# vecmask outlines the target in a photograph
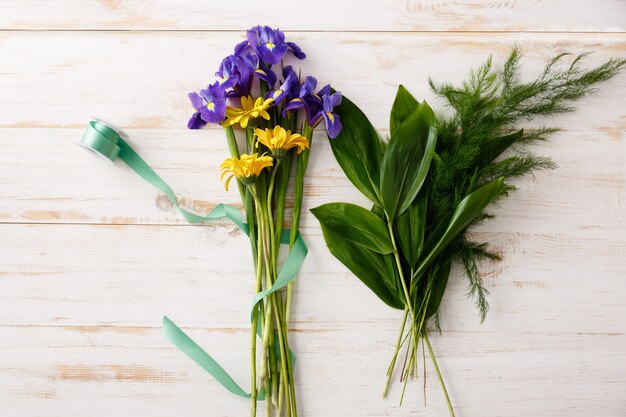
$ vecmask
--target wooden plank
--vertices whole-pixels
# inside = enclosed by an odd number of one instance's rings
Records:
[[[163,313],[185,326],[246,329],[249,325],[249,311],[253,288],[252,268],[247,239],[229,222],[198,227],[73,225],[0,225],[0,260],[0,298],[3,309],[0,325],[160,326]],[[485,264],[482,269],[494,311],[482,327],[473,303],[465,298],[466,282],[459,270],[455,270],[444,301],[442,323],[443,330],[568,333],[584,332],[623,333],[622,318],[626,312],[622,301],[625,293],[626,235],[617,232],[596,237],[563,233],[525,233],[520,230],[512,233],[480,232],[475,235],[480,241],[489,241],[494,249],[504,257],[504,262]],[[396,328],[401,312],[387,307],[328,253],[320,232],[308,219],[304,233],[311,252],[299,276],[295,291],[294,328],[304,331],[319,331],[377,326]]]
[[[4,92],[0,98],[0,127],[82,128],[92,113],[128,128],[184,129],[192,110],[186,92],[202,88],[212,81],[221,60],[241,38],[240,33],[81,32],[77,33],[23,32],[5,32],[0,35],[0,55],[12,58],[0,61],[0,89]],[[594,51],[590,62],[594,63],[626,53],[626,37],[622,34],[572,34],[565,37],[557,34],[452,34],[293,33],[290,38],[300,44],[309,54],[308,60],[295,66],[302,67],[303,75],[314,74],[322,85],[330,82],[363,108],[378,129],[388,127],[389,112],[398,84],[402,83],[417,96],[437,104],[427,85],[429,75],[438,81],[462,82],[470,69],[482,63],[492,53],[500,64],[516,42],[525,49],[524,73],[529,76],[540,72],[546,59],[560,51]],[[624,101],[626,94],[626,74],[602,86],[601,95],[588,98],[584,103],[586,113],[559,117],[560,124],[570,130],[587,130],[591,124],[623,130],[623,108],[610,104]]]
[[[248,401],[232,396],[214,382],[204,371],[169,344],[155,328],[133,328],[0,327],[3,340],[0,351],[0,411],[19,411],[19,417],[83,415],[130,415],[171,416],[173,411],[189,416],[231,416],[248,414]],[[622,392],[626,379],[626,363],[621,359],[626,353],[626,338],[622,335],[569,334],[557,336],[540,332],[518,333],[448,333],[441,337],[432,335],[432,342],[458,414],[500,416],[513,414],[520,417],[582,415],[613,417],[620,414],[626,405]],[[296,370],[299,407],[302,415],[320,417],[425,415],[443,417],[448,416],[431,363],[427,362],[426,390],[427,408],[423,404],[422,379],[409,382],[403,408],[398,405],[401,385],[396,380],[386,401],[380,395],[396,329],[354,329],[297,334],[294,343],[297,355]],[[248,333],[190,329],[190,333],[219,360],[238,382],[248,388]]]
[[[116,165],[109,165],[91,156],[73,143],[83,132],[78,129],[0,129],[4,151],[0,155],[0,223],[90,223],[119,224],[186,224],[164,195],[140,178],[119,160]],[[531,147],[534,152],[552,157],[560,165],[557,170],[537,173],[535,182],[529,178],[519,182],[519,190],[491,211],[500,217],[498,222],[488,222],[480,227],[487,231],[547,233],[565,233],[586,237],[610,236],[623,232],[626,222],[623,204],[626,199],[626,143],[619,125],[625,120],[606,121],[607,126],[597,126],[585,107],[580,113],[580,123],[587,123],[592,130],[585,132],[560,132],[551,141]],[[137,149],[177,192],[184,207],[204,214],[220,202],[240,205],[238,193],[225,191],[218,177],[218,165],[228,154],[222,131],[165,130],[130,130],[132,140]],[[308,209],[330,201],[347,201],[364,205],[368,204],[346,178],[333,157],[328,140],[321,134],[315,138],[305,191],[303,231],[306,235],[318,233],[318,223],[308,215]],[[600,110],[612,106],[608,100]],[[561,125],[559,117],[554,123]]]
[[[464,0],[456,1],[415,0],[405,1],[400,0],[384,1],[364,0],[300,2],[296,8],[287,0],[267,1],[262,4],[250,0],[227,3],[191,2],[175,5],[165,0],[121,1],[80,1],[62,8],[53,2],[27,1],[8,1],[0,4],[0,29],[55,30],[225,30],[242,31],[260,22],[289,30],[328,31],[523,31],[571,32],[623,31],[626,6],[620,0],[603,0],[592,2],[581,0],[542,0],[530,2],[497,0],[491,1]]]

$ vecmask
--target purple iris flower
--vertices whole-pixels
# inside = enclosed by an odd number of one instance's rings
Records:
[[[299,89],[298,95],[287,104],[283,110],[283,116],[285,116],[287,111],[295,110],[301,108],[305,108],[308,121],[310,126],[312,126],[311,111],[311,107],[321,106],[321,99],[315,97],[314,92],[317,85],[317,80],[311,76],[307,76],[305,80],[302,84]]]
[[[283,32],[278,29],[273,29],[268,26],[259,26],[251,27],[247,32],[248,43],[250,47],[254,49],[262,61],[266,62],[269,66],[274,65],[280,62],[288,51],[292,52],[297,59],[304,59],[307,55],[294,42],[285,42],[285,37]],[[235,52],[245,50],[246,46],[243,42],[236,46]]]
[[[230,55],[223,59],[220,65],[219,69],[215,74],[218,78],[219,83],[221,87],[225,90],[232,87],[237,83],[239,71],[238,73],[236,62],[236,59],[234,55]]]
[[[284,80],[277,90],[271,91],[266,94],[265,98],[274,98],[274,103],[278,104],[285,100],[289,101],[290,100],[298,96],[299,88],[298,76],[291,66],[286,66],[283,70],[283,74]]]
[[[267,83],[269,88],[272,89],[276,83],[277,77],[270,67],[262,61],[259,64],[259,68],[255,70],[254,75]]]
[[[282,113],[284,117],[288,111],[292,111],[300,108],[304,108],[308,125],[314,127],[324,119],[327,132],[330,138],[333,139],[337,137],[342,128],[340,117],[334,112],[334,108],[341,104],[342,96],[340,92],[332,93],[330,85],[326,85],[315,94],[315,88],[317,84],[317,80],[313,77],[308,76],[301,86],[297,97],[292,99],[285,107]]]
[[[234,94],[229,94],[229,96],[233,96],[240,97],[249,95],[252,85],[252,77],[258,65],[258,57],[249,51],[235,56],[235,63],[237,71],[237,83],[233,86]]]
[[[237,44],[234,48],[234,53],[236,56],[242,54],[246,52],[254,52],[254,50],[250,45],[247,39]]]
[[[215,82],[199,92],[191,92],[187,95],[196,111],[189,120],[188,125],[189,129],[197,129],[203,126],[207,123],[221,123],[224,119],[226,111],[226,96],[224,90],[219,84],[219,82]]]
[[[333,139],[337,137],[341,130],[342,126],[339,115],[334,112],[334,108],[340,105],[342,100],[342,96],[340,92],[334,92],[336,93],[322,95],[322,116],[325,122],[327,132],[329,137]]]
[[[247,31],[247,36],[249,44],[257,53],[261,59],[270,65],[274,65],[280,62],[289,49],[288,45],[285,42],[284,34],[278,29],[274,30],[268,26],[256,26]]]
[[[286,42],[287,45],[289,49],[297,59],[302,60],[306,58],[306,54],[303,52],[299,46],[292,42]]]
[[[199,129],[206,125],[208,123],[202,119],[199,111],[196,111],[191,117],[188,122],[187,127],[190,129]]]

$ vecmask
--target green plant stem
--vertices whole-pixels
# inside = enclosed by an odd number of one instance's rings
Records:
[[[231,157],[236,158],[240,157],[238,146],[232,125],[224,128],[225,133],[229,150]],[[241,182],[241,181],[237,180],[238,187],[240,195],[242,202],[245,202],[245,188]]]
[[[279,246],[275,244],[275,234],[273,216],[273,195],[276,179],[276,175],[280,167],[281,160],[277,159],[274,167],[273,168],[269,185],[267,198],[267,202],[265,206],[269,228],[268,237],[267,235],[269,250],[269,255],[272,260],[271,264],[273,276],[274,278],[277,274],[276,262]]]
[[[281,370],[285,387],[285,393],[289,392],[291,399],[291,407],[287,407],[288,416],[293,407],[294,417],[298,415],[295,406],[295,389],[293,385],[293,372],[291,368],[291,363],[289,355],[289,344],[287,340],[288,332],[288,327],[283,316],[283,306],[282,299],[279,293],[274,293],[269,296],[272,303],[276,320],[276,325],[278,329],[278,339],[281,355]],[[272,200],[276,178],[276,174],[280,167],[280,158],[274,167],[268,190],[267,199],[267,203],[265,207],[265,221],[269,226],[269,235],[265,237],[269,249],[268,253],[271,258],[267,261],[271,264],[268,285],[273,285],[277,270],[278,251],[276,250],[277,246],[274,243],[274,221],[272,211]]]
[[[390,384],[398,354],[401,348],[402,342],[402,337],[404,333],[406,323],[409,311],[407,307],[405,307],[403,316],[402,323],[393,357],[388,369],[387,374],[387,378],[383,392],[382,397],[385,398],[388,392]]]
[[[286,196],[289,183],[294,151],[290,151],[282,162],[277,179],[275,203],[275,243],[277,254],[281,244],[282,235],[284,227],[285,213],[285,208]]]
[[[278,406],[276,415],[278,416],[282,416],[283,405],[285,400],[285,392],[284,385],[282,382],[280,385],[279,383],[278,394]],[[289,407],[285,408],[289,411]]]
[[[270,352],[268,359],[269,359],[271,386],[272,393],[274,394],[272,397],[272,402],[275,407],[278,408],[280,403],[280,399],[277,396],[279,380],[278,376],[277,359],[275,354],[276,350],[276,342],[274,334],[274,331],[271,331],[269,335],[269,348],[268,352]]]
[[[411,314],[412,320],[415,320],[415,316],[410,298],[410,296],[407,285],[405,281],[404,275],[395,238],[393,228],[393,220],[388,218],[387,224],[391,239],[394,250],[394,256],[404,293],[405,297],[405,306],[407,306]]]
[[[270,303],[265,303],[265,306],[262,336],[262,345],[263,351],[260,370],[260,378],[263,379],[265,391],[266,391],[266,412],[269,417],[271,411],[271,398],[270,381],[268,371],[268,362],[269,354],[272,354],[269,348],[269,337],[271,330],[271,313],[272,307]],[[260,241],[258,245],[267,261],[267,249],[265,243],[265,238],[266,230],[262,204],[256,193],[252,191],[256,203],[257,217],[259,225],[259,235]],[[266,261],[265,264],[266,274],[270,271]]]
[[[288,334],[288,326],[284,317],[282,309],[278,309],[278,318],[281,323],[282,335],[284,343],[284,349],[282,354],[282,362],[285,362],[287,373],[284,378],[288,379],[286,386],[288,388],[289,400],[291,403],[291,408],[287,407],[288,415],[291,409],[293,412],[293,416],[297,417],[297,407],[293,374],[293,368],[289,351]],[[277,297],[281,295],[276,294]],[[279,338],[280,340],[280,333]]]
[[[261,308],[257,307],[253,315],[251,330],[251,387],[252,417],[256,417],[257,395],[257,388],[256,381],[257,377],[256,372],[256,342],[258,321],[260,312],[262,309],[262,304],[258,304]],[[255,263],[256,265],[256,294],[262,290],[262,274],[263,262],[261,249],[261,245],[257,245],[257,250]]]
[[[434,353],[429,340],[427,333],[423,331],[422,337],[427,347],[432,362],[437,374],[437,376],[443,391],[446,399],[448,409],[451,417],[455,417],[454,411],[443,379]]]
[[[265,327],[263,333],[263,343],[265,356],[274,354],[272,349],[268,349],[271,329],[272,313],[275,317],[279,343],[279,348],[281,356],[281,365],[282,381],[284,385],[285,392],[289,392],[291,399],[291,406],[287,405],[287,412],[290,416],[293,409],[293,416],[296,417],[297,413],[295,406],[295,391],[292,383],[293,379],[290,365],[288,344],[286,338],[286,327],[283,322],[282,313],[282,308],[278,306],[279,301],[277,292],[269,295],[265,313]],[[276,257],[271,255],[271,229],[272,218],[269,207],[255,194],[255,198],[258,207],[257,216],[259,218],[261,243],[265,260],[266,285],[269,289],[274,283],[274,273],[276,261]],[[267,374],[267,365],[265,361],[265,366],[263,366],[261,372]],[[266,390],[270,391],[266,381]],[[270,182],[270,190],[272,186]],[[268,197],[268,201],[272,201]]]
[[[289,352],[287,338],[287,328],[283,321],[282,314],[283,310],[282,306],[278,306],[280,294],[274,293],[268,296],[269,300],[272,304],[272,307],[276,322],[281,356],[281,371],[286,392],[290,392],[291,400],[291,407],[287,407],[288,412],[293,407],[294,417],[298,415],[295,407],[295,391],[292,383],[293,379],[290,364]],[[264,247],[266,251],[266,256],[270,255],[272,246],[271,242],[272,232],[272,214],[269,205],[264,206],[265,216],[264,223],[269,226],[269,237],[267,231],[268,227],[264,226]],[[265,262],[274,265],[266,268],[267,278],[266,278],[268,289],[274,282],[277,258],[276,254],[272,254],[270,259]],[[273,175],[270,184],[268,195],[268,201],[271,201],[271,197],[275,175]]]
[[[414,365],[416,365],[416,352],[418,344],[418,338],[421,327],[415,327],[417,318],[414,312],[408,288],[405,280],[398,249],[393,229],[393,219],[390,219],[387,215],[387,223],[390,236],[394,250],[394,256],[396,263],[396,265],[400,278],[405,297],[405,305],[411,314],[413,338],[413,343],[409,345],[407,352],[410,352],[409,362],[405,372],[405,379],[400,404],[402,404],[408,378]]]
[[[256,241],[256,229],[254,219],[253,191],[242,184],[241,181],[237,180],[238,187],[241,199],[245,209],[252,252],[253,262],[256,272],[256,293],[262,291],[262,263],[261,248]],[[257,387],[256,360],[256,332],[258,324],[259,311],[263,311],[263,304],[260,302],[259,307],[253,316],[250,339],[251,347],[251,416],[255,417],[257,409],[257,400],[258,392]],[[232,126],[229,126],[224,129],[228,147],[231,157],[238,158],[240,157],[237,141]]]
[[[289,249],[291,250],[298,236],[298,232],[301,216],[301,211],[303,198],[304,180],[309,158],[313,135],[313,129],[305,122],[302,129],[302,135],[308,139],[309,143],[309,147],[296,156],[296,174],[294,186],[294,200],[290,233],[290,244]],[[293,286],[290,282],[287,287],[285,319],[287,326],[290,320],[291,305]]]
[[[415,359],[415,353],[417,348],[414,343],[415,342],[410,341],[407,350],[408,363],[405,362],[405,368],[406,370],[404,374],[404,382],[400,400],[400,406],[402,405],[404,396],[408,382],[409,371],[412,367]]]
[[[290,380],[287,366],[289,353],[284,335],[284,330],[280,319],[281,311],[278,306],[276,295],[279,295],[275,293],[270,295],[273,306],[274,314],[276,318],[278,330],[277,332],[279,341],[279,345],[281,356],[281,362],[280,360],[281,368],[282,380],[284,384],[286,392],[290,391]],[[290,410],[289,405],[286,410]],[[297,416],[297,412],[293,414]]]

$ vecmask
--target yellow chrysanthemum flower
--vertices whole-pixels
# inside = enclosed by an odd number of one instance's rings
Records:
[[[267,111],[270,108],[271,104],[274,100],[273,98],[265,99],[261,96],[255,100],[251,96],[246,97],[241,97],[241,108],[227,107],[226,112],[226,119],[222,124],[224,127],[233,125],[239,123],[242,128],[246,128],[250,120],[261,117],[269,121],[270,117]]]
[[[258,149],[259,142],[269,148],[275,158],[283,158],[288,150],[295,147],[298,154],[299,154],[305,149],[309,148],[309,142],[307,138],[297,133],[292,134],[290,130],[286,130],[280,126],[276,126],[273,130],[268,128],[264,129],[255,129],[258,140],[256,145]]]
[[[250,184],[255,182],[263,169],[273,166],[273,157],[265,155],[258,156],[258,152],[251,155],[243,154],[238,158],[227,158],[220,166],[221,174],[219,178],[223,180],[226,175],[225,189],[228,190],[228,186],[232,178],[236,177],[245,184]]]

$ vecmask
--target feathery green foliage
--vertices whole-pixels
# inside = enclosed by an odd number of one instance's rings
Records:
[[[511,181],[541,169],[552,169],[557,165],[548,158],[539,156],[523,148],[523,145],[545,140],[559,129],[552,126],[531,130],[522,130],[523,124],[537,118],[574,111],[573,102],[596,91],[596,85],[616,75],[626,63],[625,59],[611,59],[601,65],[588,69],[582,66],[588,54],[584,53],[574,57],[567,53],[559,54],[547,62],[543,71],[532,81],[525,82],[521,80],[520,49],[515,46],[501,68],[495,68],[491,58],[477,69],[470,72],[468,79],[458,87],[448,83],[438,84],[429,79],[430,87],[454,112],[448,118],[441,115],[436,153],[425,186],[428,191],[428,234],[467,194],[498,177],[505,177],[505,193],[516,188]],[[474,297],[483,321],[488,308],[485,289],[477,267],[479,260],[499,258],[488,250],[486,243],[471,242],[465,230],[442,256],[443,258],[456,256],[460,258],[469,281],[468,295]],[[484,214],[476,219],[468,228],[490,216]]]

